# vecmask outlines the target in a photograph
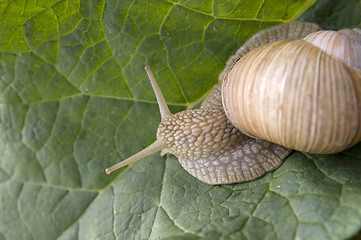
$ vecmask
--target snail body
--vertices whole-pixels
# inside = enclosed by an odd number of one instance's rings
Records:
[[[230,123],[221,107],[210,107],[206,108],[196,109],[177,113],[161,121],[157,131],[157,141],[162,141],[165,151],[176,156],[184,169],[197,178],[206,183],[213,184],[219,184],[241,182],[252,180],[257,178],[277,168],[282,164],[283,160],[290,152],[290,150],[278,145],[262,140],[249,137],[243,134]]]
[[[162,119],[157,131],[157,140],[147,148],[107,169],[108,174],[117,169],[153,153],[162,150],[161,155],[168,153],[174,154],[179,160],[184,169],[199,180],[209,184],[227,184],[254,180],[279,167],[293,149],[304,151],[315,152],[309,148],[316,143],[304,144],[306,149],[298,148],[292,141],[304,143],[311,140],[304,138],[296,141],[288,138],[297,137],[303,132],[310,131],[314,136],[320,133],[332,136],[326,140],[320,137],[322,144],[316,148],[328,153],[345,149],[360,141],[361,132],[360,127],[360,102],[361,96],[360,91],[356,92],[351,96],[337,95],[336,87],[347,89],[353,84],[357,90],[361,89],[360,70],[343,62],[330,66],[335,67],[346,65],[344,72],[350,75],[350,79],[347,84],[341,82],[332,89],[330,96],[316,92],[303,91],[307,96],[288,95],[283,92],[272,92],[271,97],[267,98],[262,95],[269,92],[268,88],[273,86],[277,90],[282,90],[289,85],[297,90],[312,87],[325,92],[331,88],[316,87],[318,82],[312,84],[312,79],[308,80],[304,86],[302,81],[288,84],[284,70],[293,70],[295,65],[306,65],[311,61],[291,60],[286,56],[287,61],[294,65],[286,67],[281,64],[276,69],[277,74],[269,73],[274,67],[265,67],[272,56],[282,54],[267,54],[267,49],[283,49],[283,45],[297,45],[299,41],[303,44],[304,40],[288,40],[284,39],[301,39],[320,29],[316,24],[296,22],[277,26],[260,32],[249,40],[228,60],[225,70],[220,74],[218,83],[203,102],[200,109],[188,110],[174,114],[170,113],[160,90],[148,65],[146,70],[156,95]],[[326,119],[323,105],[330,106],[330,111],[335,110],[334,102],[342,101],[339,105],[345,104],[356,103],[356,106],[342,108],[346,114],[332,129],[336,129],[336,133],[329,133],[330,126],[315,119],[320,115]],[[309,123],[316,125],[302,129],[295,134],[284,137],[282,130],[292,124],[284,123],[284,116],[288,120],[294,118],[296,122],[296,127]],[[336,145],[341,141],[346,142],[342,147],[327,146],[330,140],[336,140],[335,135],[343,134],[346,126],[342,125],[347,119],[352,119],[351,129],[347,133],[347,140],[341,137],[335,141]],[[315,105],[320,113],[313,115],[305,110],[313,110],[314,105],[306,105],[306,109],[297,110],[304,103],[313,100],[319,98],[322,103]],[[280,141],[266,135],[258,134],[264,130],[269,122],[275,122],[266,133],[270,132],[280,137]],[[256,75],[259,69],[263,70],[261,83],[247,76]],[[279,79],[281,86],[273,83],[266,76],[274,75]],[[306,112],[305,116],[286,113],[289,107],[295,109],[300,114]],[[326,63],[339,61],[325,52]],[[287,55],[296,55],[300,48],[295,47],[295,51],[290,52],[286,50]],[[300,68],[296,75],[299,79],[302,76],[304,69]],[[312,65],[319,63],[321,58],[318,54]],[[331,118],[333,122],[340,117],[336,112]],[[280,97],[291,106],[279,104]],[[356,36],[352,30],[352,38],[358,39],[358,30],[355,30]],[[318,40],[325,49],[329,47],[322,41]],[[258,55],[265,59],[254,62]],[[299,102],[291,102],[292,98],[300,98]],[[268,119],[258,111],[270,115]],[[243,107],[238,108],[239,101],[243,103]],[[237,111],[246,116],[237,116]],[[255,118],[264,118],[263,122]],[[323,51],[319,46],[316,51]],[[276,98],[276,103],[269,101]],[[333,74],[341,74],[335,70]],[[327,105],[327,100],[332,102]],[[310,120],[304,119],[311,116]],[[323,127],[322,132],[318,127]],[[287,144],[287,140],[293,144]],[[242,72],[237,70],[243,68]],[[324,70],[325,75],[329,73]]]

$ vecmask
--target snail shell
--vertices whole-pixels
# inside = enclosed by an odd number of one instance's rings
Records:
[[[306,152],[330,154],[339,152],[352,146],[361,140],[361,60],[361,32],[359,28],[354,30],[328,31],[317,32],[301,40],[297,39],[279,41],[264,45],[249,52],[235,63],[227,73],[222,87],[222,100],[225,111],[232,124],[245,134],[270,141],[292,149]]]

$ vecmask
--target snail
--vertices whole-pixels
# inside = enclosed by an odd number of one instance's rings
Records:
[[[171,114],[149,66],[145,67],[155,93],[161,114],[161,122],[157,131],[157,140],[151,145],[134,155],[105,170],[107,174],[151,154],[161,150],[161,156],[170,153],[176,156],[184,169],[199,180],[208,184],[229,184],[254,180],[278,168],[293,149],[314,153],[334,153],[349,148],[361,140],[361,60],[361,30],[321,31],[318,25],[311,23],[295,22],[280,25],[261,31],[249,39],[228,61],[215,86],[203,102],[200,108]],[[342,54],[347,57],[342,61]],[[293,130],[286,129],[294,126]],[[336,50],[330,52],[335,46]]]

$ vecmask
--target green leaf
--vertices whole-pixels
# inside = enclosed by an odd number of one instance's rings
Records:
[[[336,155],[314,155],[294,152],[278,170],[252,182],[240,184],[213,186],[202,183],[184,171],[174,156],[154,154],[132,165],[109,175],[104,174],[105,168],[135,153],[153,142],[160,117],[154,95],[144,70],[145,64],[150,64],[173,113],[197,105],[217,81],[217,77],[229,56],[248,38],[259,30],[281,22],[293,21],[302,14],[300,20],[317,22],[325,28],[361,27],[361,1],[320,0],[313,6],[314,0],[288,1],[273,0],[263,1],[165,1],[161,0],[145,1],[86,1],[80,0],[44,1],[4,1],[0,2],[0,213],[0,239],[253,239],[345,239],[357,233],[361,227],[361,144]]]

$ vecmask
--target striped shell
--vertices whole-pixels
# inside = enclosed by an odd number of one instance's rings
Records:
[[[261,46],[249,52],[236,63],[228,72],[225,78],[222,89],[222,100],[225,111],[232,124],[245,134],[270,141],[295,150],[313,153],[337,153],[354,145],[361,140],[361,29],[348,29],[339,31],[322,31],[311,34],[302,40],[296,39],[279,41]]]

